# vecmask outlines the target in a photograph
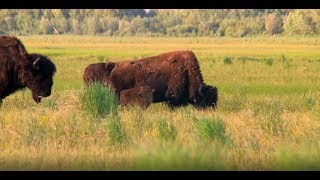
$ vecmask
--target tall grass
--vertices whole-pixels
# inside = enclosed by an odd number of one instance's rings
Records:
[[[229,65],[227,64],[232,64],[232,60],[231,57],[224,57],[223,60],[224,64]]]
[[[103,118],[107,116],[108,114],[112,114],[117,115],[118,113],[118,107],[119,103],[117,97],[114,93],[110,88],[111,87],[104,87],[101,83],[95,82],[94,82],[84,89],[84,90],[80,95],[81,103],[81,107],[90,115],[95,118]]]
[[[121,144],[127,140],[126,132],[125,132],[121,123],[121,119],[117,116],[114,116],[110,118],[109,117],[107,125],[108,131],[109,141],[111,145]]]
[[[167,119],[159,119],[157,122],[157,126],[158,136],[161,140],[170,141],[175,141],[177,136],[177,130],[175,126],[171,123],[169,123],[165,120]]]
[[[215,119],[202,118],[200,119],[196,118],[192,119],[194,120],[195,127],[200,138],[205,141],[217,140],[219,142],[223,144],[225,144],[227,140],[226,130],[225,123],[218,117],[213,118]]]

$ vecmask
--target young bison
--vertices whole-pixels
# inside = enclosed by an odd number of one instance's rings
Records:
[[[122,106],[137,105],[144,109],[146,109],[153,101],[153,95],[154,89],[151,89],[150,86],[143,86],[139,87],[123,90],[120,93],[120,105]]]
[[[86,86],[87,86],[94,82],[98,82],[106,86],[107,85],[109,84],[110,78],[110,74],[113,69],[116,65],[116,64],[112,62],[108,62],[106,63],[97,63],[88,65],[85,70],[83,76],[83,80]]]

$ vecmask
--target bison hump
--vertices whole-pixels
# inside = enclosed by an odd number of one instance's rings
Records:
[[[12,48],[17,48],[20,53],[21,56],[26,56],[27,54],[27,52],[24,46],[19,39],[13,36],[7,36],[3,35],[1,36],[0,34],[0,47],[5,48],[14,47]]]
[[[14,37],[10,36],[0,36],[0,45],[1,47],[5,47],[16,46],[20,43],[18,39]]]

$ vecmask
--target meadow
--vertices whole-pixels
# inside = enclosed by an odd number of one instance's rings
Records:
[[[204,38],[115,37],[85,36],[55,36],[18,36],[30,53],[41,53],[47,55],[56,64],[57,70],[54,80],[52,95],[43,99],[39,105],[34,102],[28,89],[17,92],[4,99],[0,112],[0,170],[7,170],[320,170],[320,42],[318,37],[294,37]],[[165,103],[154,103],[144,111],[137,107],[123,108],[117,106],[102,116],[90,114],[83,98],[87,92],[84,88],[82,78],[85,67],[92,63],[136,59],[176,50],[192,50],[197,56],[205,83],[218,87],[219,99],[217,109],[198,110],[190,105],[171,111]],[[107,92],[97,88],[102,97]]]

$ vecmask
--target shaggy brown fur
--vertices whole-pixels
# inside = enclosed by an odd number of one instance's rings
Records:
[[[141,86],[143,87],[139,87],[123,90],[120,93],[120,105],[122,106],[137,105],[144,109],[146,109],[153,101],[153,95],[154,89],[152,89],[148,86]]]
[[[217,88],[212,86],[207,85],[203,82],[203,78],[200,69],[197,58],[192,51],[175,51],[132,61],[119,62],[112,71],[110,75],[111,85],[117,95],[123,90],[147,85],[154,89],[153,100],[155,102],[167,101],[169,106],[172,108],[190,103],[198,108],[212,107],[216,107],[218,98]]]
[[[51,95],[51,90],[53,83],[53,76],[56,71],[55,65],[47,57],[40,54],[28,54],[24,46],[18,38],[11,36],[0,36],[0,104],[5,97],[18,90],[27,87],[32,90],[32,95],[34,100],[38,103],[40,102],[42,97],[47,97]]]
[[[84,72],[83,76],[83,80],[86,86],[87,86],[94,82],[99,82],[103,84],[104,85],[108,85],[110,81],[110,74],[112,70],[115,66],[116,64],[112,62],[107,62],[109,63],[101,63],[91,64],[87,66]]]

